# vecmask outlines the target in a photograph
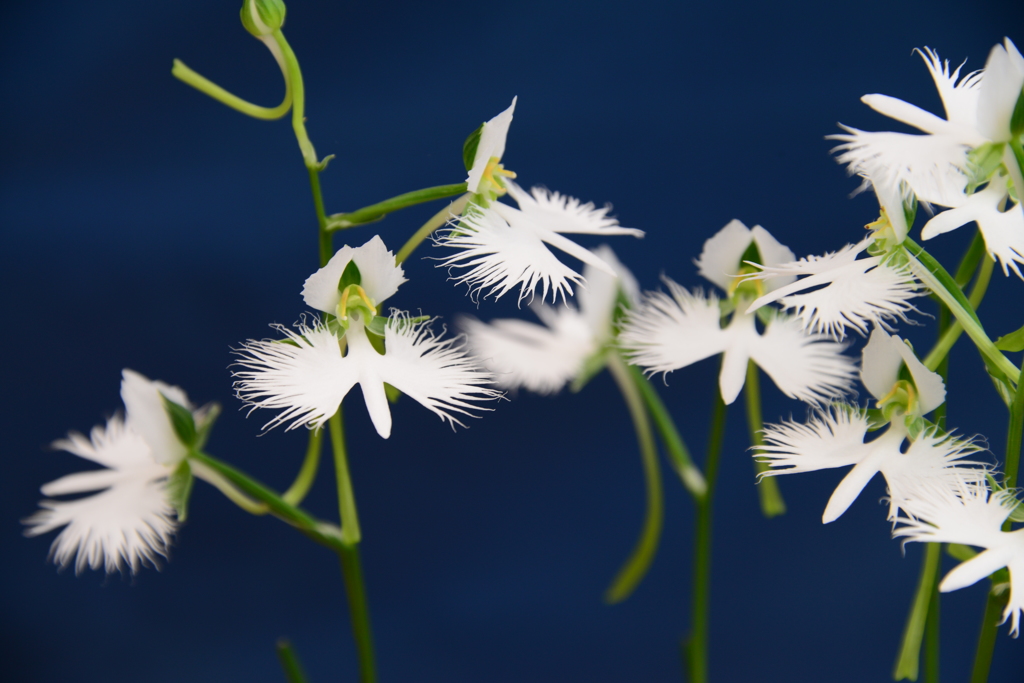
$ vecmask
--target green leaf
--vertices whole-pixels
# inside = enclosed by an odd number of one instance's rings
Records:
[[[481,123],[467,138],[464,144],[463,151],[463,158],[465,167],[467,171],[471,170],[475,159],[482,131],[483,123]]]
[[[384,383],[384,388],[387,398],[390,403],[397,403],[401,396],[402,392],[393,386],[387,383]]]
[[[977,552],[968,546],[961,544],[950,543],[946,545],[948,555],[961,561],[966,561],[971,559],[977,555]]]
[[[192,413],[186,408],[178,404],[173,402],[161,394],[165,407],[175,432],[179,440],[186,446],[191,448],[195,446],[197,438],[197,433],[195,424]]]
[[[359,269],[354,260],[350,260],[350,261],[343,272],[338,284],[338,291],[344,291],[349,285],[361,285],[361,274]]]
[[[198,423],[196,426],[196,436],[195,449],[202,449],[206,443],[213,426],[221,412],[221,407],[219,403],[212,402],[202,407],[197,413]]]
[[[168,480],[167,490],[170,501],[176,512],[177,521],[183,522],[187,519],[188,505],[194,480],[188,460],[182,461]]]
[[[995,346],[1000,350],[1010,352],[1017,352],[1024,351],[1024,326],[1015,331],[998,338],[995,342]]]

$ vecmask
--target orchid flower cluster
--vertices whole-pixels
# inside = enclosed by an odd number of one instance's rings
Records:
[[[1024,607],[1024,536],[1010,524],[1024,519],[1016,485],[1024,409],[1020,370],[1006,354],[1024,350],[1024,328],[993,342],[976,314],[997,260],[1005,276],[1024,278],[1024,217],[1020,200],[1024,181],[1024,59],[1010,40],[993,48],[983,71],[962,75],[927,47],[920,52],[943,101],[945,120],[893,97],[867,94],[862,100],[875,110],[922,130],[922,135],[843,128],[836,156],[878,198],[879,214],[862,240],[827,254],[800,258],[764,228],[732,220],[706,241],[695,266],[714,289],[689,289],[664,276],[665,291],[642,292],[638,281],[607,244],[588,250],[569,236],[644,237],[595,205],[540,187],[524,190],[504,163],[506,144],[517,101],[473,131],[462,147],[466,181],[405,193],[351,212],[326,214],[319,178],[331,157],[319,158],[306,132],[301,69],[283,33],[286,6],[279,0],[245,0],[240,15],[245,28],[268,47],[285,77],[285,100],[272,109],[243,101],[175,60],[173,76],[242,113],[270,121],[290,114],[317,208],[320,266],[300,288],[307,311],[292,328],[273,324],[274,338],[240,342],[233,370],[235,396],[252,412],[271,415],[262,428],[306,429],[306,454],[292,486],[279,493],[204,450],[219,407],[195,407],[182,389],[124,369],[121,390],[125,411],[85,435],[73,432],[53,446],[104,466],[44,484],[40,510],[24,520],[30,537],[60,529],[50,549],[60,566],[134,572],[163,558],[186,515],[194,479],[208,482],[248,513],[278,517],[341,557],[363,680],[375,680],[376,665],[359,550],[361,537],[340,412],[346,397],[358,383],[372,426],[384,440],[394,432],[390,404],[405,395],[454,427],[497,407],[520,389],[545,394],[583,390],[594,375],[608,368],[626,404],[636,433],[646,485],[648,511],[636,546],[605,594],[610,603],[627,599],[656,558],[664,514],[658,443],[697,507],[692,629],[686,648],[690,679],[707,681],[708,617],[707,586],[714,496],[726,409],[744,393],[756,479],[763,513],[770,517],[786,512],[777,476],[846,466],[851,468],[828,500],[821,520],[832,523],[851,506],[875,474],[882,473],[888,490],[888,517],[895,537],[931,543],[921,581],[925,590],[936,582],[940,544],[964,561],[939,584],[944,592],[992,578],[988,632],[1002,619],[1016,637]],[[439,262],[475,301],[514,292],[539,320],[460,318],[461,335],[446,337],[432,318],[382,306],[406,281],[402,263],[428,239],[445,254]],[[978,348],[998,394],[1011,412],[1006,459],[992,464],[978,438],[963,438],[945,425],[947,354],[964,331]],[[669,373],[720,356],[711,435],[702,468],[697,465],[649,376]],[[448,202],[395,253],[377,235],[334,250],[334,234],[366,225],[409,206],[437,199]],[[920,207],[930,213],[920,235],[925,241],[974,221],[979,231],[955,277],[909,237]],[[318,472],[324,431],[329,432],[338,482],[339,523],[322,520],[300,507]],[[920,318],[915,302],[930,293],[942,303],[938,343],[924,358],[896,334],[898,325]],[[931,591],[918,590],[895,676],[915,679]],[[762,372],[789,398],[808,404],[809,418],[763,425],[759,381]],[[289,645],[281,655],[289,680],[302,680]],[[857,367],[850,332],[868,338]],[[871,397],[865,406],[854,401],[858,378]]]

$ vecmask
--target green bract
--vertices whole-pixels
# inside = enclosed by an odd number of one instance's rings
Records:
[[[282,0],[245,0],[240,12],[240,16],[243,26],[254,36],[258,38],[270,35],[281,28],[285,22],[286,8]]]

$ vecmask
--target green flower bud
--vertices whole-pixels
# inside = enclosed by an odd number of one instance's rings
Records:
[[[240,17],[244,27],[254,36],[258,38],[270,35],[283,26],[285,20],[286,8],[283,0],[245,0],[240,12]]]

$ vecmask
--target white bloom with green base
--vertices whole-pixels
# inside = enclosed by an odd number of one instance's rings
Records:
[[[727,325],[722,325],[723,313],[719,298],[699,291],[692,293],[665,277],[669,293],[647,292],[641,306],[627,313],[618,341],[631,363],[644,367],[650,373],[665,373],[682,368],[720,353],[724,354],[719,382],[722,397],[726,404],[733,403],[744,385],[748,362],[752,361],[765,371],[787,396],[813,403],[831,400],[849,390],[855,373],[852,360],[843,355],[844,345],[832,341],[824,335],[806,333],[797,320],[770,313],[762,333],[757,330],[757,315],[736,309]],[[697,263],[702,274],[731,293],[743,285],[741,257],[754,243],[763,259],[792,259],[792,252],[778,243],[759,225],[750,231],[738,221],[733,221],[708,241]],[[763,283],[762,290],[786,284],[786,276]],[[745,309],[748,298],[742,297],[735,302]]]
[[[165,557],[177,524],[168,495],[167,480],[187,454],[187,449],[177,437],[164,404],[164,398],[191,411],[198,423],[202,421],[202,412],[194,410],[181,388],[150,380],[128,368],[123,373],[121,396],[126,408],[126,419],[115,415],[103,426],[95,426],[88,437],[72,431],[67,438],[54,442],[54,447],[102,465],[104,469],[75,473],[43,485],[40,489],[46,497],[95,492],[91,495],[69,500],[45,499],[40,504],[42,509],[26,520],[26,535],[33,537],[64,526],[51,545],[51,558],[64,568],[74,562],[76,573],[87,567],[112,572],[126,568],[135,573],[145,563],[155,564],[159,555]]]
[[[1003,623],[1011,618],[1011,635],[1018,636],[1021,614],[1024,609],[1024,529],[1004,532],[1001,527],[1019,503],[1013,490],[991,492],[985,481],[959,479],[951,485],[935,485],[919,487],[902,505],[910,517],[898,519],[903,525],[893,533],[910,541],[960,544],[984,548],[982,552],[958,565],[947,574],[938,587],[941,592],[948,592],[972,585],[1004,567],[1010,571],[1010,594],[1003,612]]]
[[[285,340],[246,341],[242,346],[238,365],[246,369],[235,372],[237,395],[251,407],[283,410],[264,427],[268,429],[289,422],[288,430],[300,426],[319,428],[338,410],[344,397],[358,382],[374,427],[382,438],[390,437],[392,421],[384,384],[391,385],[453,425],[462,424],[457,417],[481,408],[471,402],[496,398],[500,393],[489,387],[493,378],[466,354],[455,339],[442,340],[429,330],[430,321],[412,320],[405,314],[393,311],[382,329],[383,353],[375,348],[367,328],[376,316],[376,307],[405,281],[402,269],[377,235],[362,247],[340,249],[328,264],[307,279],[303,292],[307,305],[336,317],[337,326],[328,326],[318,320],[312,324],[300,323],[295,331],[273,326],[285,335]],[[344,285],[342,278],[355,263],[359,281]]]
[[[932,411],[945,401],[945,389],[941,377],[925,368],[903,341],[876,328],[864,350],[861,377],[866,388],[878,400],[883,412],[892,416],[889,428],[875,440],[864,442],[872,425],[866,412],[845,404],[835,404],[825,410],[817,410],[806,424],[790,421],[767,426],[764,432],[764,444],[756,458],[776,469],[764,472],[763,477],[849,466],[854,466],[833,492],[823,514],[822,523],[832,522],[845,512],[876,473],[882,473],[888,485],[890,501],[889,519],[894,520],[907,499],[922,484],[931,481],[953,482],[960,478],[983,481],[987,471],[980,462],[963,459],[982,450],[975,442],[941,434],[935,428],[927,427],[920,431],[904,451],[903,444],[910,436],[909,422]],[[913,381],[899,380],[899,370],[905,364]]]
[[[541,303],[530,306],[544,325],[516,319],[499,319],[487,324],[468,317],[460,323],[466,332],[470,350],[494,375],[496,383],[507,389],[523,388],[537,393],[548,394],[556,392],[583,372],[588,360],[599,354],[613,337],[612,321],[619,299],[620,290],[627,301],[634,302],[639,298],[639,288],[634,278],[609,247],[603,246],[592,252],[604,263],[611,265],[618,277],[613,277],[589,264],[584,269],[586,285],[577,292],[578,309],[572,305],[552,306]]]

